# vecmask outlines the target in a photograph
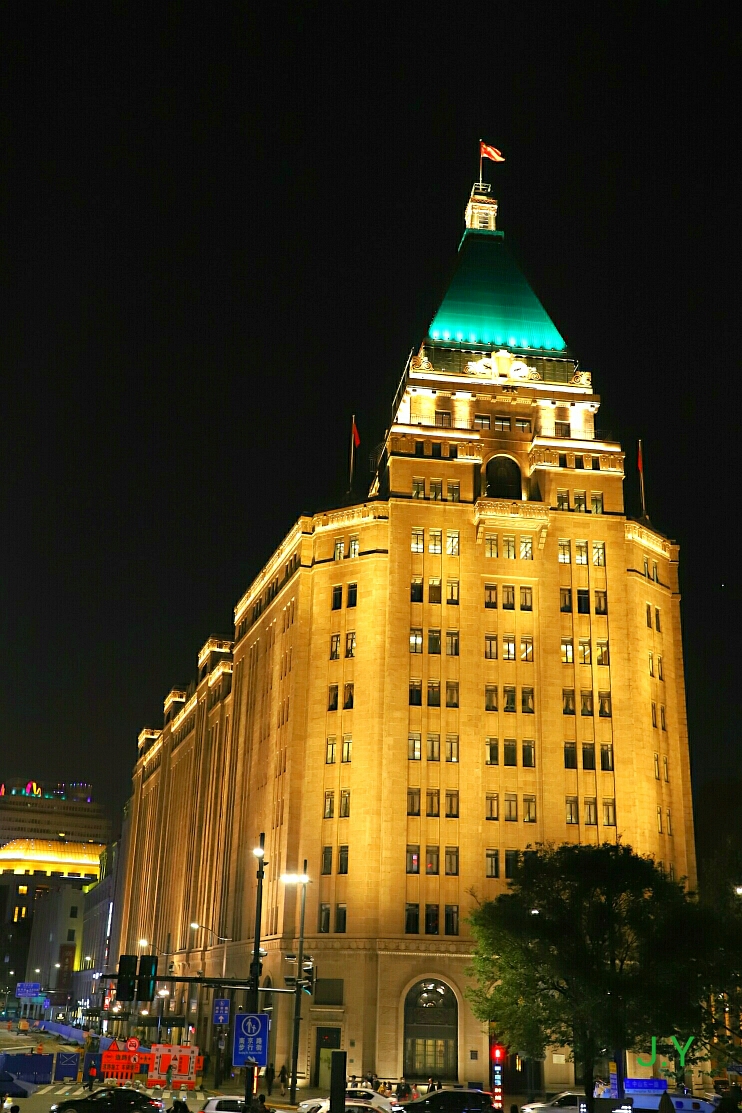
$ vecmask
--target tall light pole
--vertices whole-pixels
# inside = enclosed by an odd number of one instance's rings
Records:
[[[262,893],[265,863],[264,854],[265,834],[261,831],[258,846],[251,851],[257,860],[257,885],[253,956],[250,968],[249,987],[246,997],[246,1012],[256,1014],[259,1009],[259,979],[261,966],[260,959],[260,949],[262,910]],[[256,1087],[257,1074],[260,1068],[256,1066],[246,1068],[245,1100],[248,1107],[252,1100]]]
[[[217,942],[222,944],[222,980],[226,977],[227,946],[228,942],[232,941],[231,937],[222,937],[213,929],[207,926],[194,921],[190,925],[191,929],[196,930],[203,930],[209,933]],[[218,1087],[221,1081],[221,1048],[218,1041],[223,1037],[217,1036],[215,1063],[215,1086]]]
[[[304,859],[303,874],[285,874],[280,878],[284,884],[296,884],[302,886],[301,902],[299,940],[297,960],[297,973],[294,1004],[291,1074],[290,1089],[290,1105],[296,1105],[299,1044],[301,1017],[301,998],[303,987],[303,968],[304,932],[306,897],[306,890],[309,879],[307,872],[307,860]]]

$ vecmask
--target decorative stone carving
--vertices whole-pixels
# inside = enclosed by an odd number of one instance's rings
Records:
[[[423,345],[420,349],[417,355],[412,357],[411,364],[411,369],[414,370],[423,370],[421,371],[433,370],[433,366],[427,356]]]
[[[577,370],[573,376],[570,382],[571,385],[591,386],[592,381],[591,378],[591,373],[587,371],[581,371]]]

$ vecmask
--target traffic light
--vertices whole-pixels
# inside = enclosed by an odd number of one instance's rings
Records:
[[[154,1001],[158,960],[156,955],[140,955],[139,962],[139,969],[137,981],[137,997],[139,1001]]]
[[[303,959],[302,982],[302,991],[310,996],[314,995],[316,986],[317,972],[312,955],[305,955]]]
[[[135,999],[136,974],[137,970],[137,956],[124,954],[119,957],[116,990],[116,997],[118,1001],[129,1002]]]

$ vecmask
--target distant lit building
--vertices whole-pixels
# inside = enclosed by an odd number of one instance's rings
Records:
[[[109,981],[100,975],[116,971],[119,955],[118,942],[113,933],[115,929],[114,909],[120,878],[120,844],[116,842],[105,848],[100,858],[101,870],[99,881],[85,888],[83,905],[82,944],[79,962],[72,979],[72,1010],[81,1020],[99,1017],[104,1009]]]
[[[105,843],[110,841],[111,827],[102,805],[92,802],[92,787],[86,783],[57,784],[47,788],[34,781],[0,782],[0,845],[13,839],[26,838],[65,838],[71,841]]]

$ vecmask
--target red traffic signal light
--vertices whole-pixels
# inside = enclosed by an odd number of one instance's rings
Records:
[[[498,1063],[503,1064],[505,1063],[507,1051],[505,1046],[497,1044],[493,1044],[490,1049],[491,1059],[493,1063]]]

